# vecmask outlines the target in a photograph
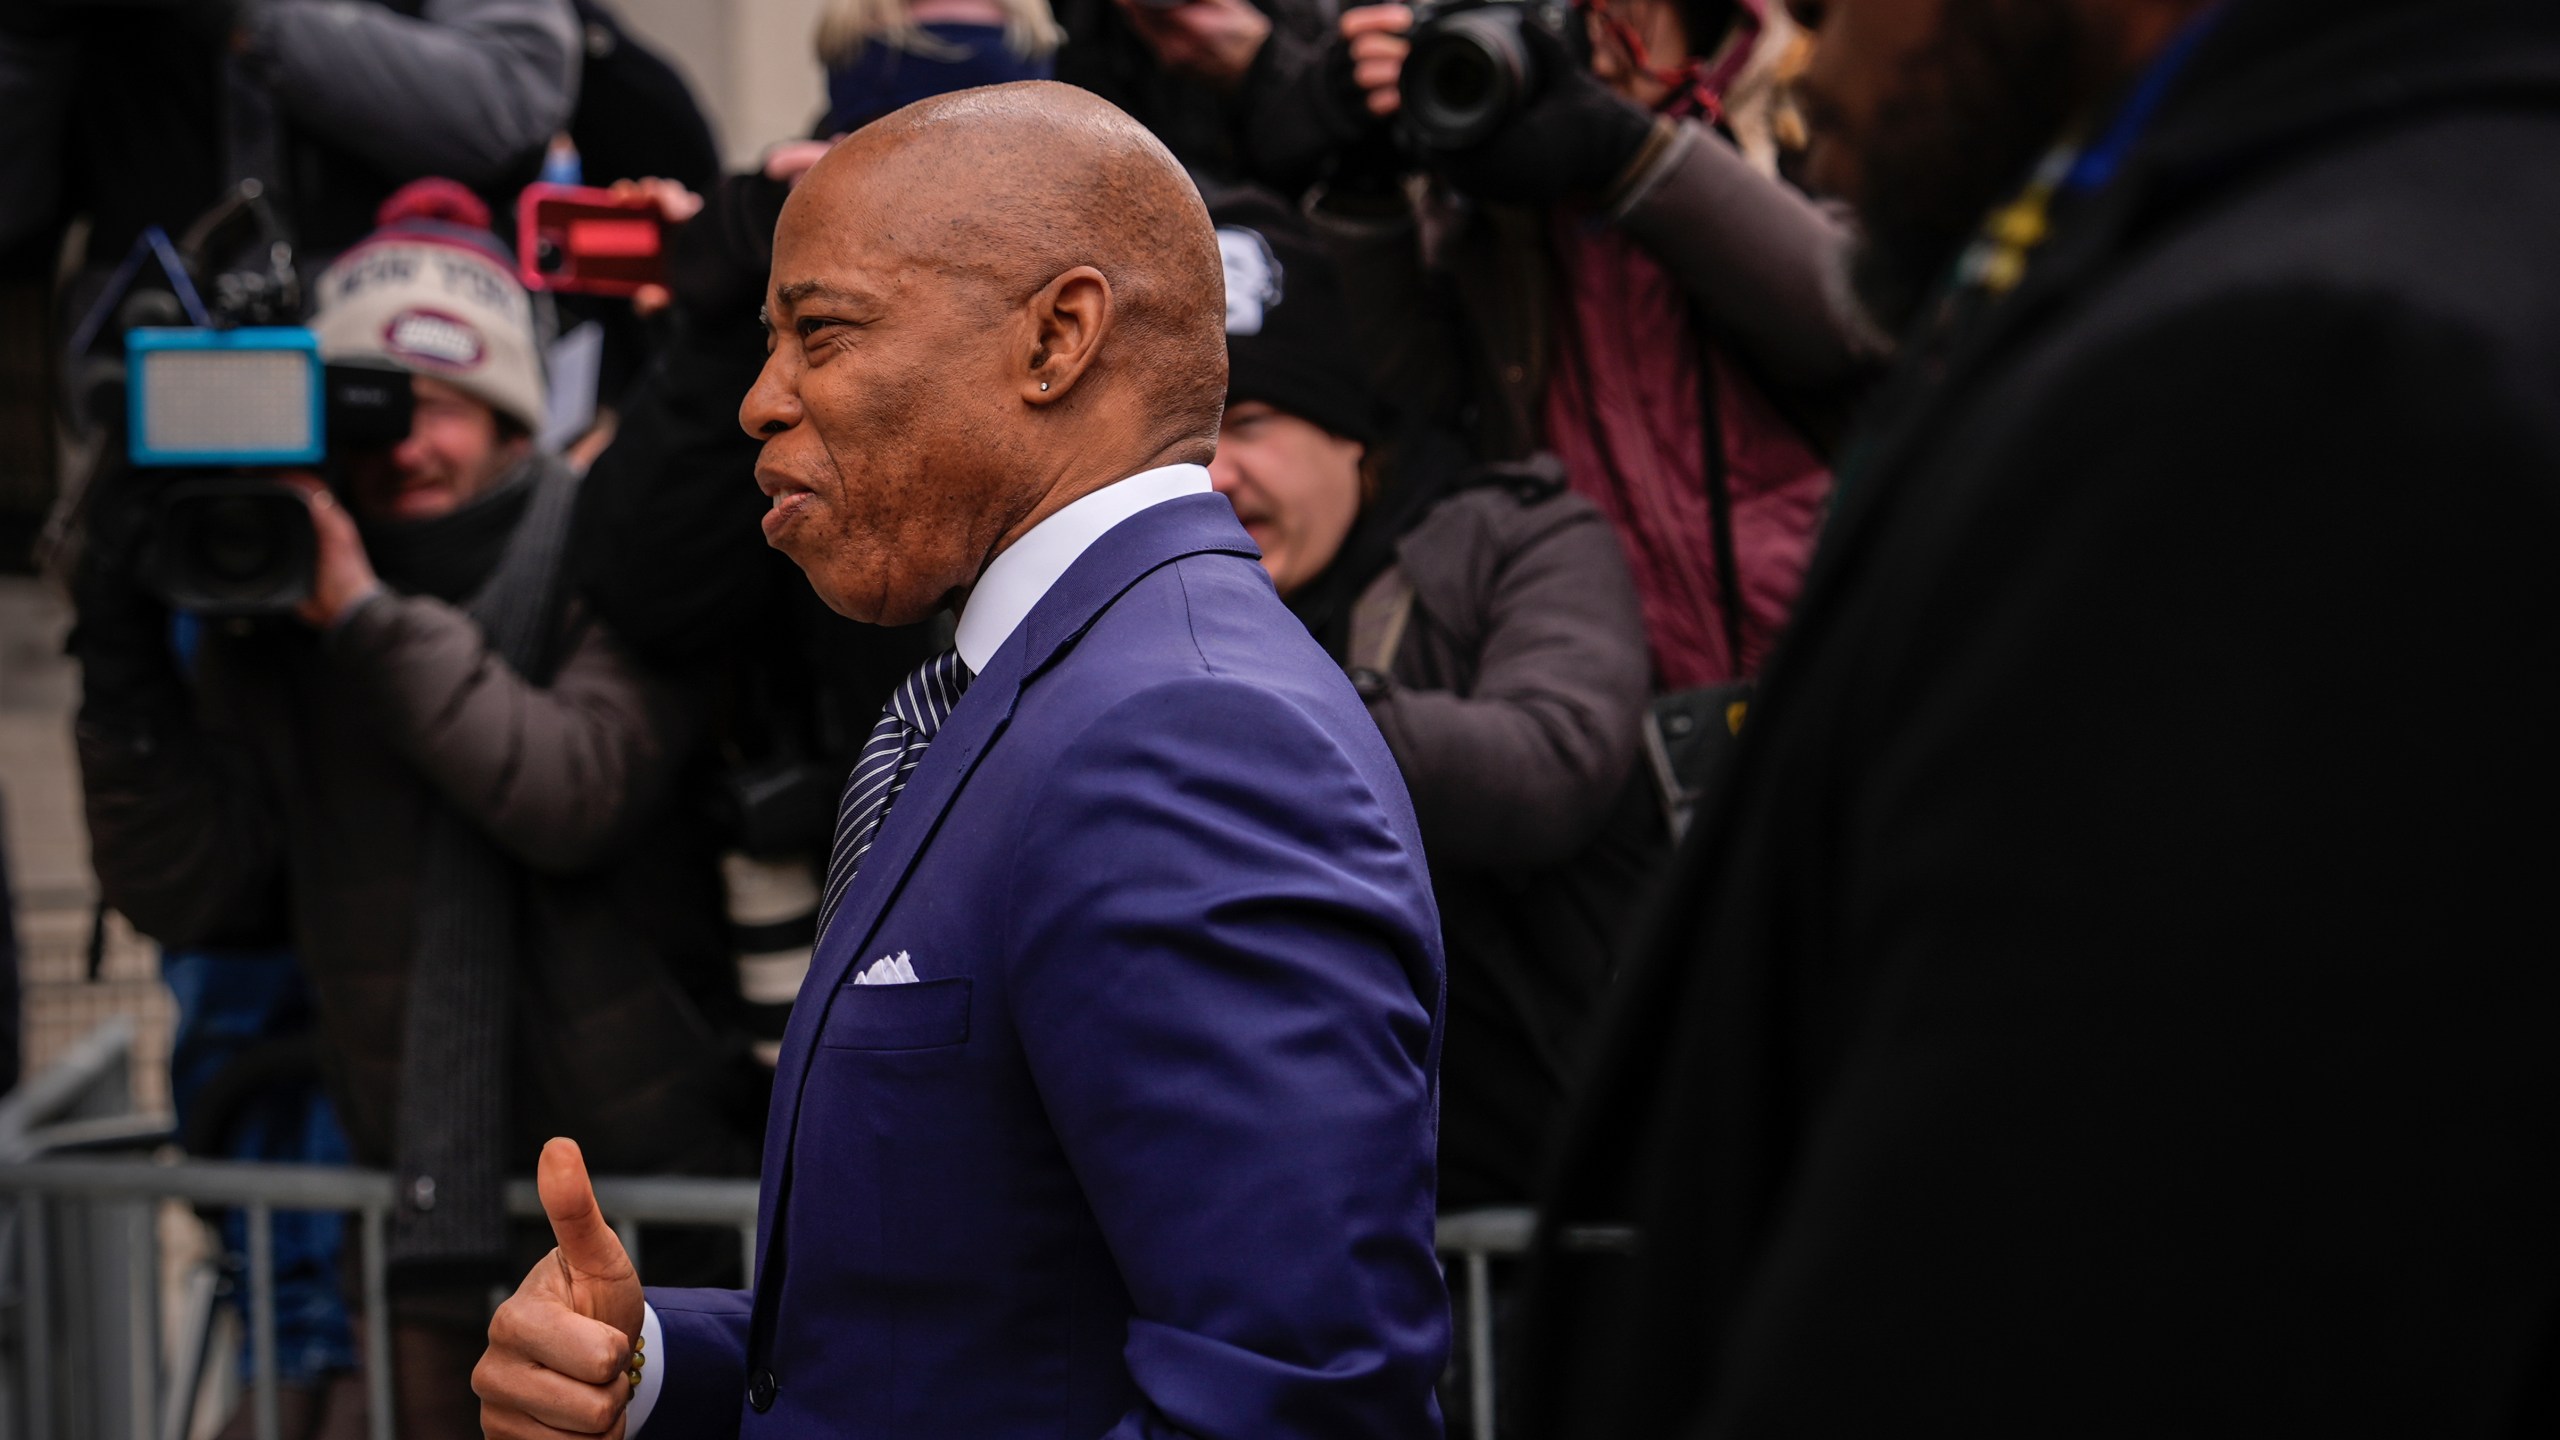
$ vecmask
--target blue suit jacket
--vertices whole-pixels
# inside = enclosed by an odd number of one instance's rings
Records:
[[[1279,601],[1224,497],[1166,501],[1120,524],[1088,548],[997,652],[927,751],[818,950],[784,1039],[765,1149],[757,1284],[751,1292],[650,1291],[664,1334],[666,1379],[645,1440],[708,1434],[901,1438],[1434,1437],[1449,1310],[1431,1242],[1443,961],[1421,845],[1398,770],[1347,680]],[[855,986],[862,967],[903,952],[920,983]]]

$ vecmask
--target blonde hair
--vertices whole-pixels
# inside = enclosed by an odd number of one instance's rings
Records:
[[[876,40],[895,48],[933,59],[958,59],[966,52],[924,30],[913,17],[908,0],[827,0],[815,38],[818,56],[825,65],[840,66],[855,60],[866,43]],[[1002,14],[1005,41],[1009,49],[1025,59],[1053,54],[1063,41],[1063,31],[1054,18],[1048,0],[992,0]]]

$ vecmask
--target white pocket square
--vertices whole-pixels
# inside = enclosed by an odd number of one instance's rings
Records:
[[[902,951],[892,956],[886,956],[876,960],[856,975],[852,983],[859,985],[910,984],[918,982],[918,977],[911,965],[910,952]]]

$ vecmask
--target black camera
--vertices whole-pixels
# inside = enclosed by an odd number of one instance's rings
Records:
[[[317,540],[304,495],[278,478],[282,469],[315,469],[335,480],[350,454],[397,445],[410,433],[414,410],[410,375],[385,364],[324,364],[316,335],[299,325],[304,293],[285,230],[257,181],[245,181],[177,240],[148,226],[74,332],[67,359],[71,420],[83,429],[121,430],[133,479],[147,482],[148,513],[138,519],[140,580],[174,607],[215,618],[287,613],[310,595]],[[155,261],[166,288],[137,284]],[[120,332],[120,354],[101,341]]]
[[[234,329],[142,327],[127,332],[127,456],[136,469],[168,474],[154,517],[141,578],[174,607],[218,618],[288,612],[312,592],[317,541],[305,497],[274,474],[285,467],[322,467],[352,451],[394,446],[409,434],[414,406],[409,375],[389,366],[323,364],[313,333],[296,327],[259,326]]]
[[[387,433],[394,444],[411,426],[409,377],[323,365],[316,336],[301,326],[303,288],[288,230],[260,180],[243,178],[175,240],[159,225],[146,225],[73,331],[65,358],[69,419],[84,432],[122,432],[131,488],[111,480],[93,490],[93,504],[134,493],[139,515],[89,515],[90,532],[140,544],[137,554],[114,545],[117,562],[137,561],[141,582],[174,608],[221,619],[287,613],[311,594],[318,548],[307,501],[276,472],[328,463],[331,439],[358,442]],[[223,168],[237,174],[241,167],[225,145]],[[165,288],[146,282],[146,268],[156,265]],[[137,13],[157,8],[160,0],[131,0]]]
[[[1411,137],[1429,150],[1460,151],[1483,141],[1519,106],[1537,94],[1549,78],[1539,73],[1539,57],[1526,32],[1532,25],[1548,31],[1577,61],[1584,58],[1589,45],[1571,0],[1440,0],[1418,6],[1399,86],[1404,123]]]

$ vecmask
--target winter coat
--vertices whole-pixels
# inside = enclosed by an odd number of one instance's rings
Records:
[[[1623,929],[1668,847],[1639,749],[1648,673],[1640,612],[1612,531],[1590,503],[1553,487],[1463,489],[1435,506],[1397,545],[1395,562],[1367,587],[1352,612],[1349,660],[1412,795],[1441,908],[1449,972],[1442,1082],[1441,1203],[1445,1209],[1526,1202],[1579,1060],[1586,1021],[1611,974]]]
[[[141,744],[85,723],[78,737],[95,869],[106,901],[166,946],[285,931],[305,967],[314,996],[327,1077],[359,1162],[390,1164],[412,946],[426,821],[434,804],[456,805],[522,868],[513,1153],[529,1163],[543,1137],[576,1134],[597,1172],[751,1172],[759,1116],[750,1113],[742,1046],[711,1026],[703,1010],[729,981],[718,895],[695,837],[671,819],[666,800],[698,717],[680,696],[633,667],[609,633],[572,611],[556,677],[535,689],[494,658],[469,617],[434,598],[387,596],[359,605],[326,637],[289,625],[203,639],[192,710]]]
[[[1734,552],[1743,606],[1741,673],[1755,669],[1786,624],[1827,496],[1830,477],[1797,437],[1798,430],[1825,432],[1866,383],[1884,346],[1836,289],[1850,232],[1838,216],[1753,170],[1729,142],[1694,121],[1664,126],[1596,222],[1607,221],[1662,267],[1704,331],[1693,336],[1715,352],[1717,443],[1732,502]],[[1465,205],[1438,196],[1408,215],[1379,218],[1319,207],[1314,212],[1337,246],[1365,352],[1378,358],[1377,384],[1409,412],[1440,417],[1463,431],[1482,458],[1512,461],[1553,446],[1545,420],[1569,297],[1552,238],[1553,216],[1516,208]],[[1712,554],[1696,560],[1721,647],[1723,607]],[[1667,434],[1698,411],[1671,420],[1648,416]],[[1597,403],[1619,403],[1611,389]]]
[[[2060,207],[2016,290],[1913,340],[1874,417],[1728,780],[1683,852],[1666,926],[1629,964],[1546,1204],[1539,1278],[1517,1344],[1530,1435],[2549,1435],[2560,1429],[2560,970],[2548,962],[2560,674],[2549,662],[2560,571],[2560,11],[2545,0],[2231,0],[2109,183]],[[1563,1227],[1631,1222],[1633,1251],[1563,1250]]]

